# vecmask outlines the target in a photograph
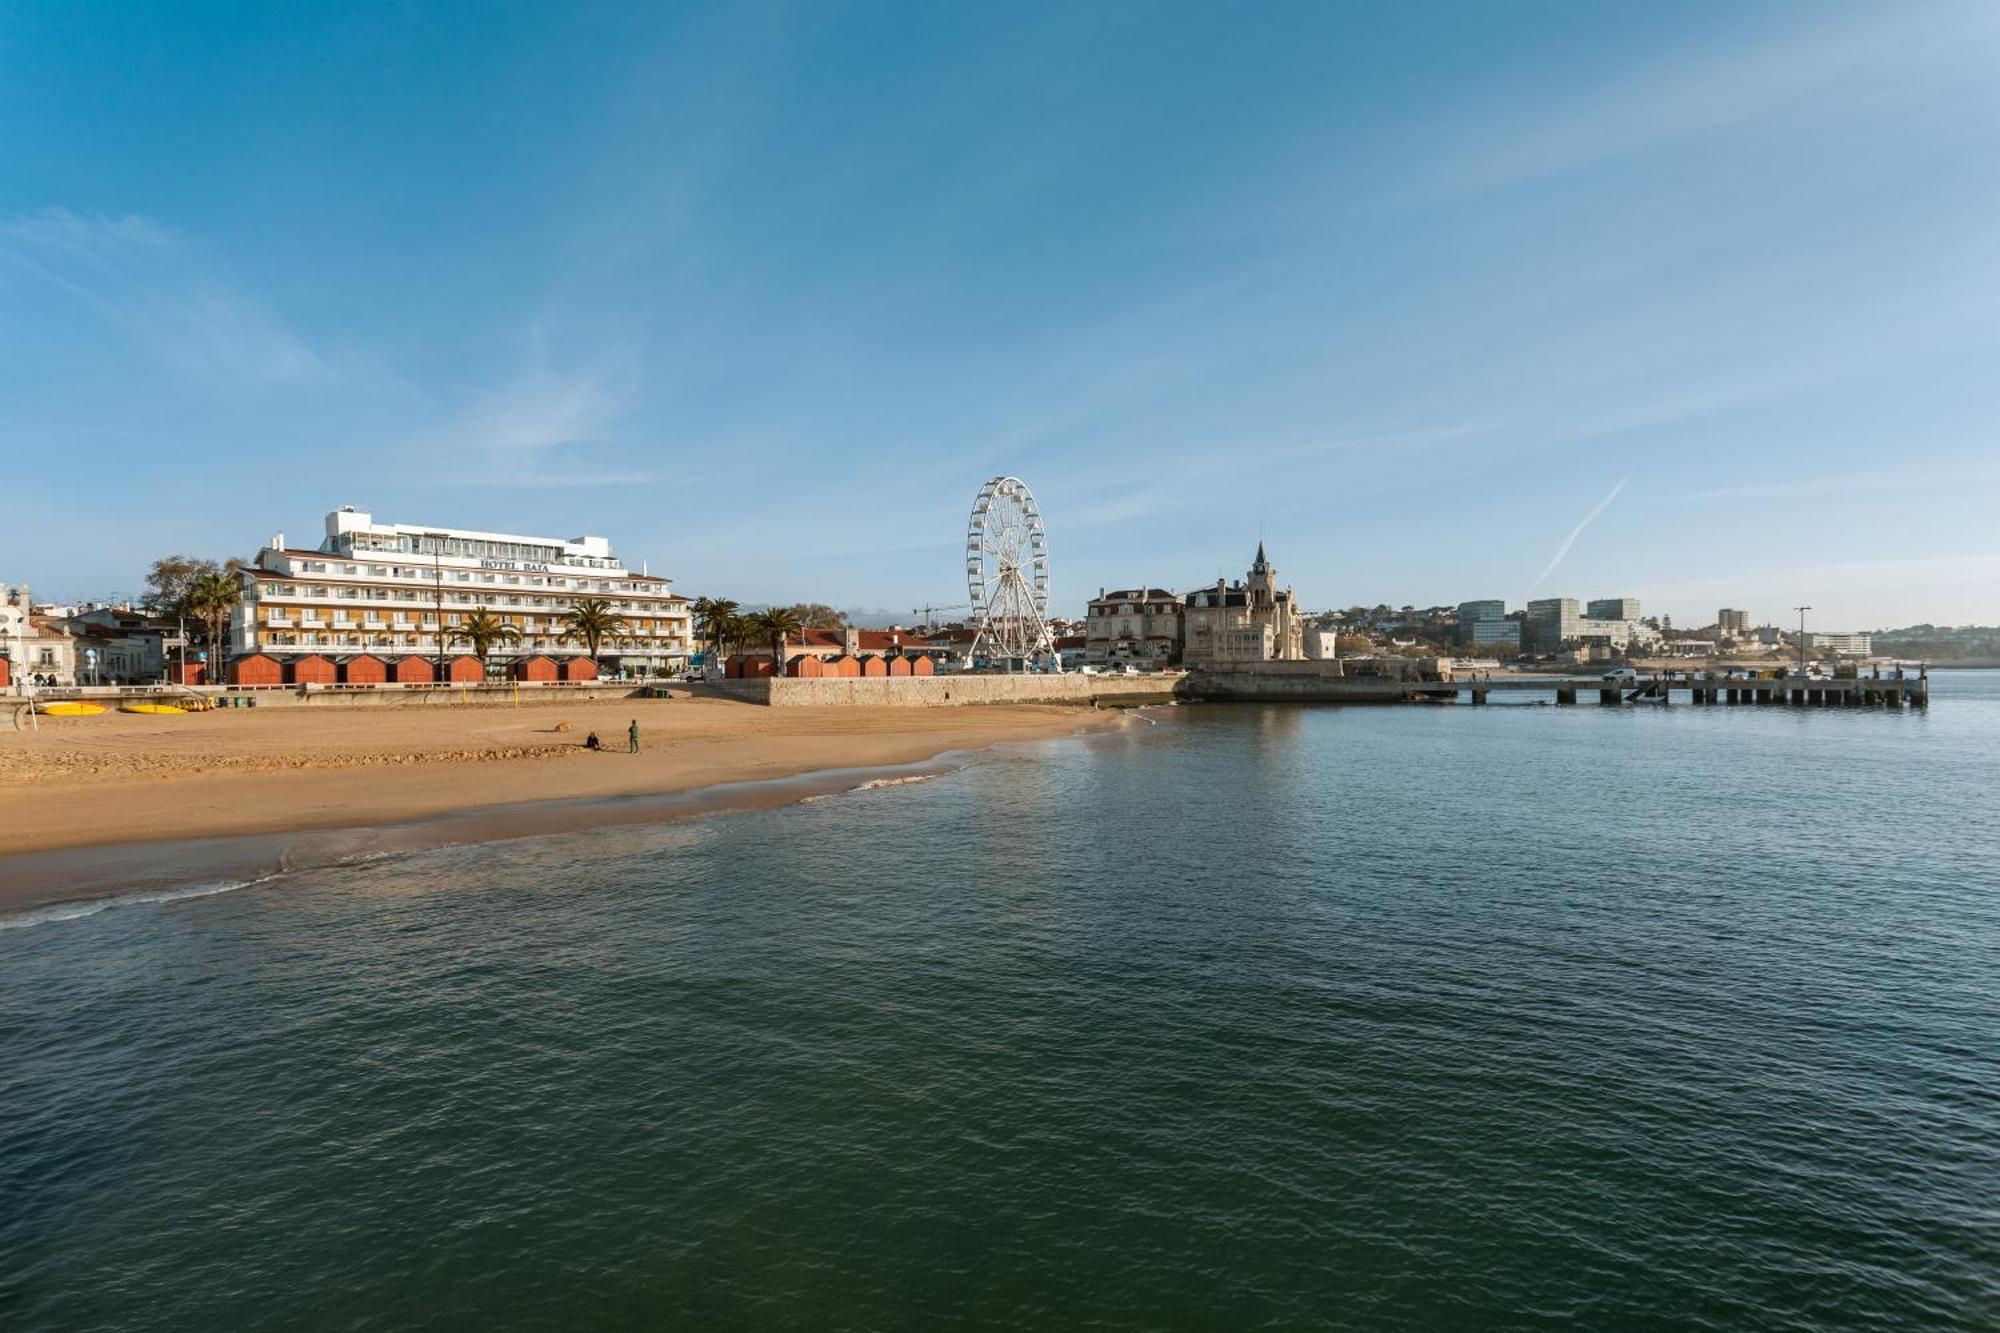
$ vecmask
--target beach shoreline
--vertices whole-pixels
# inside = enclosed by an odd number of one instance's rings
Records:
[[[1118,724],[1120,713],[1060,705],[998,705],[975,708],[765,708],[726,700],[680,699],[551,702],[515,708],[211,713],[178,718],[122,715],[46,720],[40,732],[0,734],[0,809],[6,810],[6,847],[0,855],[0,915],[188,881],[207,873],[246,877],[310,861],[340,860],[455,842],[474,842],[781,804],[936,768],[951,756],[1009,742],[1052,739]],[[640,750],[629,754],[627,727],[638,721]],[[582,742],[594,731],[605,748],[592,752]]]

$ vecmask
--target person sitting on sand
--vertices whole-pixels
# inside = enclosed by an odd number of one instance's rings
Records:
[[[601,743],[597,734],[593,731],[588,734],[584,743],[586,748],[594,751],[601,749]]]

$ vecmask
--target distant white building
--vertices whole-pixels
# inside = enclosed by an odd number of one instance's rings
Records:
[[[24,682],[69,686],[77,683],[78,643],[51,608],[35,608],[28,585],[22,584],[0,588],[0,660],[7,664],[0,671],[0,689],[18,691]]]
[[[1808,650],[1834,656],[1867,657],[1872,655],[1872,636],[1867,633],[1836,633],[1814,632],[1807,635]]]

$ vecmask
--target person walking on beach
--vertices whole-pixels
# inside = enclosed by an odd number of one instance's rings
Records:
[[[639,727],[637,722],[634,718],[629,725],[629,752],[635,754],[639,752]]]

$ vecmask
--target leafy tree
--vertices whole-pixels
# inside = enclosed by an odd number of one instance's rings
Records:
[[[520,630],[483,606],[474,609],[451,633],[451,641],[468,643],[481,664],[482,676],[488,675],[488,658],[494,647],[517,644],[521,637]]]
[[[176,553],[153,561],[146,577],[146,591],[141,600],[143,606],[155,615],[173,615],[192,614],[189,595],[195,584],[206,574],[235,574],[248,567],[245,561],[233,557],[223,562]]]
[[[144,606],[154,614],[171,615],[184,613],[187,609],[187,595],[194,582],[205,574],[221,573],[221,567],[213,560],[176,553],[153,561],[146,578],[146,591],[142,599]]]
[[[845,629],[849,622],[844,613],[828,605],[819,603],[797,603],[785,608],[799,620],[801,629]]]
[[[800,618],[791,607],[773,607],[750,618],[751,625],[756,633],[770,642],[775,672],[783,671],[783,644],[786,637],[805,628]]]
[[[588,655],[595,660],[603,642],[620,638],[629,632],[629,625],[624,616],[616,612],[606,599],[584,598],[575,602],[563,618],[560,638],[579,640],[584,644]]]

